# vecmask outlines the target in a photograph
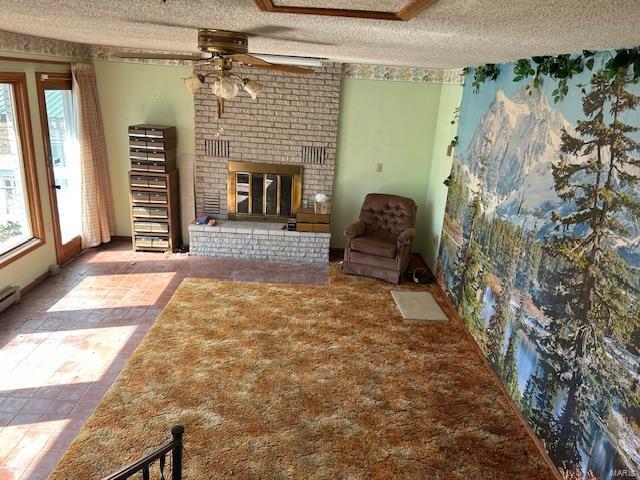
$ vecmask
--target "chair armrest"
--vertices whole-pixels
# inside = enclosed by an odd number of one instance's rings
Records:
[[[352,238],[360,237],[366,234],[366,226],[362,221],[358,221],[353,223],[346,228],[344,232],[345,236]]]
[[[415,228],[407,228],[401,232],[397,239],[398,246],[406,246],[412,244],[413,241],[416,235],[416,231]]]

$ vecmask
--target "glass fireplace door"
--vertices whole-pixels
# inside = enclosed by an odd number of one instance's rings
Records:
[[[294,180],[292,175],[287,175],[263,173],[235,172],[235,214],[263,217],[290,217],[294,210],[292,204],[294,197]]]

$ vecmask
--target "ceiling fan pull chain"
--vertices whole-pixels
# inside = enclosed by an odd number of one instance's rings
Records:
[[[221,97],[217,97],[217,105],[216,126],[216,130],[215,137],[219,137],[224,130],[224,129],[221,122],[222,115],[224,112],[224,101]]]
[[[219,97],[217,97],[217,119],[221,119],[224,112],[224,100]]]

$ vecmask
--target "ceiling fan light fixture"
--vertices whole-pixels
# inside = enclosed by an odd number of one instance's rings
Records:
[[[194,75],[189,77],[183,78],[184,84],[188,91],[193,95],[200,89],[204,83],[204,78],[200,75]]]
[[[260,94],[264,87],[263,85],[256,81],[248,79],[243,79],[243,88],[250,96],[254,100],[256,100],[259,94]]]
[[[216,96],[225,100],[230,100],[234,98],[238,95],[239,91],[239,87],[229,76],[225,75],[219,75],[216,79],[211,88],[213,92]]]

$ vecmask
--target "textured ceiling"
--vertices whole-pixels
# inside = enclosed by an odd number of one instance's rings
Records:
[[[640,13],[640,0],[441,0],[408,22],[268,13],[260,11],[252,0],[155,0],[1,0],[0,30],[91,44],[177,51],[194,51],[196,44],[196,27],[203,27],[253,32],[259,35],[250,38],[250,52],[322,57],[344,62],[437,67],[456,67],[503,61],[535,55],[564,53],[588,49],[601,49],[640,45],[640,29],[636,26]],[[350,5],[369,3],[379,8],[393,2],[344,1]]]

